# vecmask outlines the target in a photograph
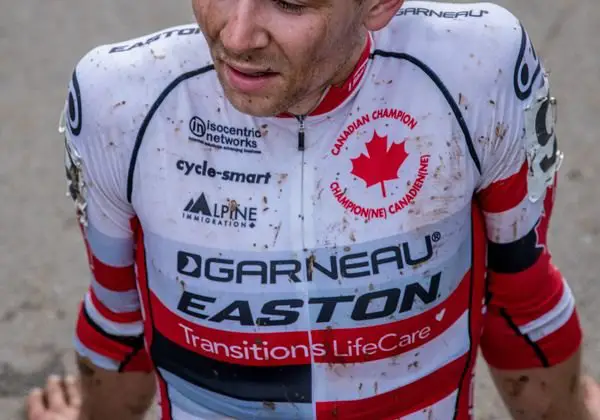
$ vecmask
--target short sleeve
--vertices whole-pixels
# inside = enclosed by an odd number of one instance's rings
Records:
[[[77,351],[98,366],[109,370],[150,370],[149,362],[144,347],[143,333],[144,325],[136,279],[134,258],[135,232],[135,214],[126,197],[127,172],[130,152],[117,119],[106,106],[110,103],[110,85],[96,74],[93,63],[97,51],[91,51],[79,64],[73,73],[63,114],[61,128],[65,138],[65,160],[68,192],[74,202],[86,249],[90,268],[90,286],[82,302],[76,328],[75,345]]]
[[[521,26],[514,36],[506,37],[507,51],[497,87],[494,115],[489,125],[487,136],[491,139],[483,155],[482,175],[477,193],[477,199],[484,213],[488,240],[488,305],[482,340],[483,355],[492,366],[502,369],[520,369],[549,366],[562,362],[575,352],[581,341],[581,331],[575,308],[575,301],[568,284],[552,260],[547,241],[549,225],[557,187],[557,175],[562,159],[555,130],[557,120],[556,103],[550,92],[550,81],[525,29]]]

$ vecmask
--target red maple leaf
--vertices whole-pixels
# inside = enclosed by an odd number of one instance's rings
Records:
[[[363,153],[358,157],[351,160],[353,168],[350,173],[362,179],[366,182],[368,188],[376,184],[381,184],[383,197],[386,197],[385,182],[391,180],[398,179],[398,170],[408,156],[408,154],[405,149],[405,143],[393,143],[388,151],[388,136],[380,137],[375,130],[373,138],[366,145],[368,156]]]

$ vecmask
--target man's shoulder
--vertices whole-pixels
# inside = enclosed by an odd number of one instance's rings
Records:
[[[210,57],[204,39],[198,24],[185,24],[177,26],[165,28],[153,33],[145,34],[131,39],[118,41],[98,48],[108,56],[113,56],[125,60],[137,60],[146,58],[146,57],[158,60],[176,60],[180,58],[179,54],[189,54],[193,52],[193,56],[184,57],[190,60],[196,58],[201,59]]]
[[[139,37],[119,42],[97,46],[86,53],[77,63],[72,76],[71,89],[75,90],[84,107],[93,109],[99,116],[112,114],[116,108],[129,109],[131,113],[137,113],[142,108],[150,106],[167,86],[183,74],[210,66],[212,62],[205,40],[197,25],[190,24],[173,27]]]
[[[527,76],[533,76],[539,61],[527,34],[519,19],[511,11],[492,3],[452,3],[421,1],[408,1],[398,12],[387,29],[383,44],[390,50],[404,53],[421,61],[446,80],[469,80],[476,83],[501,83],[504,78],[511,83],[514,75],[520,71],[526,60],[531,74],[517,74],[526,84],[532,82]],[[525,91],[527,86],[519,86]]]
[[[416,1],[407,1],[392,20],[391,25],[396,31],[406,31],[417,32],[421,31],[428,34],[430,42],[437,37],[444,39],[452,39],[452,34],[459,36],[479,36],[471,41],[486,42],[490,39],[498,39],[498,35],[503,35],[503,31],[509,32],[518,30],[520,25],[517,17],[509,10],[497,4],[488,2],[459,3],[451,2]]]
[[[398,12],[390,24],[379,36],[378,48],[386,50],[396,56],[411,60],[425,69],[443,85],[457,102],[476,104],[495,102],[497,97],[512,97],[516,101],[524,101],[530,98],[535,85],[540,83],[543,73],[542,63],[525,28],[520,21],[511,11],[492,3],[451,3],[420,1],[408,1]]]

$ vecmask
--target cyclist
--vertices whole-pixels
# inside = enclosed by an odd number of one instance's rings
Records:
[[[158,388],[161,419],[467,419],[472,417],[474,365],[480,348],[498,388],[515,419],[584,419],[580,371],[581,331],[572,293],[548,251],[547,235],[561,159],[555,132],[556,108],[545,69],[525,29],[513,15],[497,5],[366,0],[196,0],[193,5],[198,25],[186,25],[91,50],[75,67],[65,108],[67,176],[86,244],[92,272],[91,284],[81,306],[75,338],[82,395],[70,379],[67,388],[75,415],[83,398],[82,418],[141,419]],[[59,380],[51,377],[46,406],[41,391],[33,392],[30,419],[45,419],[60,402]]]

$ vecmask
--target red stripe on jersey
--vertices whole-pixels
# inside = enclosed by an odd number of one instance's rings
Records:
[[[578,314],[575,310],[572,315],[566,323],[556,331],[541,339],[537,343],[546,356],[550,367],[567,360],[580,346],[582,342],[582,331],[579,320]]]
[[[114,267],[105,264],[92,254],[91,267],[95,278],[98,283],[105,288],[111,291],[122,292],[136,289],[136,278],[134,266],[132,265],[125,267]]]
[[[482,310],[486,289],[485,285],[486,261],[486,249],[487,241],[485,219],[477,203],[473,203],[472,208],[472,271],[473,275],[470,282],[471,288],[469,298],[469,329],[470,349],[468,355],[468,361],[461,379],[455,416],[455,420],[470,420],[470,410],[473,405],[474,370],[476,361],[476,357],[480,342],[480,338],[483,321],[483,314]]]
[[[485,328],[481,346],[483,355],[488,364],[498,369],[511,370],[520,370],[553,366],[566,360],[580,347],[582,339],[582,333],[577,315],[574,313],[566,324],[553,333],[534,343],[525,336],[520,335],[507,324],[507,320],[502,318],[498,313],[490,312],[486,320]],[[540,353],[544,357],[540,359]]]
[[[312,342],[321,344],[326,354],[322,355],[316,354],[314,361],[320,363],[337,363],[342,364],[368,362],[397,356],[422,346],[439,336],[457,321],[465,312],[468,308],[470,270],[463,278],[457,288],[444,302],[425,312],[407,319],[376,326],[356,328],[316,330],[312,332]]]
[[[149,373],[154,371],[153,365],[149,355],[145,347],[142,347],[137,350],[135,350],[128,356],[125,359],[121,364],[119,368],[121,372],[144,372]]]
[[[146,315],[144,318],[144,327],[145,345],[149,348],[152,344],[154,324],[154,314],[150,305],[150,292],[147,278],[146,255],[143,229],[141,223],[137,217],[130,218],[130,226],[135,238],[135,262],[137,269],[137,280],[141,298],[141,304]],[[159,405],[161,412],[161,420],[172,420],[171,408],[171,404],[168,393],[168,388],[166,382],[162,377],[159,372],[156,374],[160,397]],[[156,372],[156,367],[151,359],[148,359],[152,367]]]
[[[304,331],[273,333],[244,333],[213,329],[194,324],[175,314],[160,301],[154,294],[150,292],[151,306],[155,327],[167,338],[173,342],[191,351],[216,360],[250,366],[301,365],[310,364],[309,340],[308,333]],[[270,355],[265,355],[264,348],[272,349]]]
[[[477,194],[482,210],[489,213],[500,213],[511,209],[515,207],[524,200],[527,195],[527,183],[528,165],[526,160],[519,171],[515,174],[505,179],[494,182]]]
[[[359,420],[371,419],[388,420],[396,420],[405,416],[422,410],[443,399],[456,390],[462,374],[465,369],[468,357],[465,355],[432,373],[410,384],[392,391],[364,399],[351,401],[321,402],[316,403],[317,420]]]
[[[171,410],[171,404],[168,393],[168,387],[166,382],[161,375],[157,375],[157,379],[159,387],[160,398],[159,399],[159,406],[161,414],[160,420],[172,420]]]
[[[376,326],[347,329],[329,329],[312,331],[312,344],[306,331],[255,333],[232,332],[209,328],[195,324],[175,314],[163,304],[158,297],[151,293],[151,303],[156,328],[170,340],[191,351],[216,360],[250,366],[285,366],[310,364],[312,360],[316,363],[357,363],[378,360],[399,355],[423,345],[440,335],[459,319],[467,309],[469,292],[469,282],[463,280],[459,286],[445,302],[423,313],[404,320]],[[469,278],[470,272],[464,277]]]
[[[136,288],[136,277],[134,267],[133,265],[125,267],[115,267],[107,265],[98,259],[96,257],[92,251],[86,236],[84,228],[81,224],[79,224],[81,233],[82,233],[89,265],[94,277],[99,284],[108,290],[117,292],[124,291],[128,291]]]
[[[126,345],[119,343],[104,335],[88,322],[86,317],[83,312],[83,305],[81,305],[76,327],[76,335],[82,344],[89,349],[103,356],[121,362],[125,357],[125,356],[131,353],[132,348]]]
[[[539,318],[552,309],[558,304],[564,292],[564,283],[561,273],[550,261],[550,256],[545,250],[534,265],[522,272],[513,274],[489,273],[489,288],[492,298],[489,306],[504,308],[517,325],[521,326]]]
[[[332,85],[329,89],[318,105],[309,115],[314,116],[322,115],[331,111],[343,103],[356,89],[361,81],[365,76],[369,58],[371,53],[372,41],[368,35],[366,44],[360,57],[355,67],[344,83],[340,86]],[[287,111],[276,116],[279,118],[295,118],[295,116]]]
[[[96,310],[105,318],[110,321],[118,323],[131,323],[136,322],[142,320],[142,314],[140,310],[136,311],[119,313],[118,312],[114,312],[100,301],[94,292],[93,288],[90,288],[90,295],[92,303]]]
[[[147,344],[150,346],[152,342],[152,336],[154,319],[151,306],[150,308],[150,293],[147,278],[146,256],[145,251],[144,232],[141,223],[137,217],[135,217],[130,220],[131,229],[134,234],[136,246],[135,247],[135,261],[137,269],[137,282],[139,289],[140,302],[146,316],[144,318],[144,336]]]

